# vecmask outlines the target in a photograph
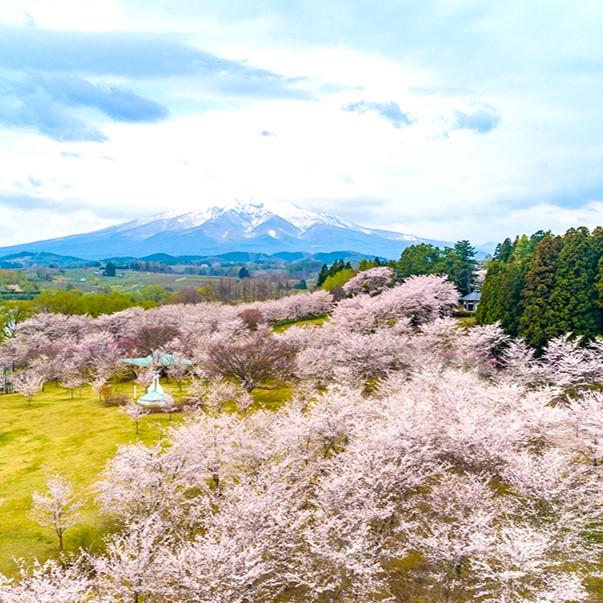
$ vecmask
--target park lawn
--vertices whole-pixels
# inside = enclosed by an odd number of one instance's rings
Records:
[[[461,326],[470,328],[471,327],[476,326],[476,321],[475,316],[469,316],[465,317],[460,317],[456,319]]]
[[[72,482],[77,494],[85,501],[78,524],[65,533],[65,551],[70,552],[81,546],[95,548],[102,544],[102,537],[111,527],[107,519],[101,517],[94,500],[93,484],[97,481],[108,459],[114,456],[118,446],[139,441],[149,444],[157,441],[163,429],[182,420],[182,415],[174,414],[171,420],[167,414],[153,413],[143,418],[137,438],[132,421],[117,408],[103,405],[93,391],[87,386],[71,400],[69,393],[53,384],[47,384],[45,391],[36,395],[30,408],[22,396],[17,394],[0,396],[0,539],[0,573],[14,575],[17,568],[13,558],[44,560],[58,553],[57,539],[53,531],[41,527],[30,519],[31,496],[34,491],[44,489],[46,472],[58,472]],[[290,396],[290,389],[275,385],[254,390],[255,408],[276,409]],[[115,389],[132,393],[132,383],[118,384]],[[178,400],[179,392],[174,384],[163,384]]]
[[[281,333],[291,327],[296,326],[321,325],[325,323],[329,319],[329,315],[324,315],[320,316],[306,319],[296,320],[280,321],[276,323],[273,328],[273,331],[277,333]]]

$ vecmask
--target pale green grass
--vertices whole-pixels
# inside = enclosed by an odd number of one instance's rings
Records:
[[[154,413],[142,419],[139,438],[135,434],[134,423],[117,408],[104,406],[89,388],[85,388],[72,399],[62,388],[51,384],[35,397],[30,408],[24,398],[18,394],[0,396],[0,497],[3,501],[0,507],[0,573],[14,574],[16,567],[13,558],[46,559],[57,554],[57,541],[53,532],[39,526],[29,518],[33,491],[44,489],[46,472],[58,472],[73,483],[77,493],[85,501],[80,522],[66,533],[65,544],[66,551],[73,551],[80,546],[95,548],[102,544],[102,537],[111,526],[101,517],[95,504],[93,487],[108,460],[114,455],[119,445],[137,442],[154,443],[163,429],[182,420],[182,414],[175,413],[171,421],[167,414]],[[256,408],[276,409],[291,394],[287,388],[275,387],[255,390]],[[132,393],[132,383],[116,385],[117,390]],[[166,388],[178,399],[179,395],[177,387],[167,383]]]
[[[45,392],[38,393],[29,408],[23,397],[18,394],[0,397],[0,497],[3,501],[0,511],[0,571],[14,571],[12,557],[37,558],[44,559],[56,552],[56,539],[51,531],[41,528],[29,518],[32,493],[36,490],[44,490],[46,472],[59,472],[73,483],[79,495],[87,501],[82,510],[82,522],[66,533],[66,548],[93,544],[104,527],[97,517],[98,512],[93,503],[91,488],[108,459],[114,455],[118,445],[137,441],[133,423],[115,407],[107,407],[100,403],[96,394],[87,388],[71,400],[69,394],[62,389],[48,384]],[[157,439],[161,429],[169,423],[169,417],[162,414],[152,414],[143,419],[138,441],[151,442]]]
[[[326,314],[322,316],[294,321],[281,321],[274,324],[273,331],[279,333],[283,332],[289,328],[295,326],[320,325],[324,324],[329,318]]]

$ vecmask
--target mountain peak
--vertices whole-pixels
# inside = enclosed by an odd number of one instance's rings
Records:
[[[151,223],[162,223],[165,230],[179,230],[198,227],[210,220],[216,220],[226,215],[232,219],[237,220],[246,232],[251,231],[272,218],[279,218],[287,222],[303,232],[315,224],[327,224],[344,228],[361,228],[341,218],[311,211],[303,208],[292,202],[278,201],[263,202],[234,200],[232,203],[221,206],[215,206],[199,211],[182,212],[177,210],[170,210],[136,220],[123,226],[134,225],[139,228]]]
[[[44,251],[93,259],[115,256],[144,256],[156,253],[167,253],[173,255],[211,255],[234,251],[271,253],[280,252],[330,252],[342,249],[349,249],[360,253],[392,258],[397,258],[405,247],[420,242],[429,242],[442,246],[448,244],[438,241],[432,241],[407,234],[365,227],[335,216],[308,210],[294,203],[281,201],[235,201],[226,205],[209,207],[186,212],[171,210],[93,232],[1,249],[5,253],[24,251]]]

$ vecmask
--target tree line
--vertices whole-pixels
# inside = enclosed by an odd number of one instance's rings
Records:
[[[590,339],[603,334],[603,228],[597,227],[591,233],[586,227],[570,228],[564,235],[554,235],[550,232],[539,231],[530,236],[524,235],[512,241],[508,238],[497,246],[493,259],[489,264],[476,317],[478,324],[500,323],[508,334],[523,337],[531,346],[542,348],[549,339],[568,333]]]
[[[445,248],[440,248],[430,244],[423,243],[406,247],[398,260],[387,261],[377,257],[373,260],[362,259],[358,267],[360,272],[379,266],[388,266],[393,269],[395,282],[401,282],[410,276],[443,275],[447,276],[448,280],[456,286],[461,295],[465,295],[475,289],[478,264],[475,250],[468,240],[462,240],[455,243],[453,247]],[[331,266],[323,265],[319,274],[317,282],[317,287],[332,291],[342,288],[352,278],[357,274],[349,262],[345,263],[341,260],[337,260]]]

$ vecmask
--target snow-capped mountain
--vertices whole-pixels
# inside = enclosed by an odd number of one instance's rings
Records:
[[[405,247],[423,241],[443,246],[449,244],[391,231],[367,228],[335,216],[308,211],[292,203],[273,202],[243,203],[237,202],[230,206],[188,212],[170,211],[117,225],[97,231],[60,238],[1,248],[0,252],[40,251],[96,259],[119,256],[132,256],[139,257],[155,253],[166,253],[174,255],[210,255],[234,251],[249,251],[265,253],[284,251],[322,252],[345,250],[391,258],[398,257]]]

